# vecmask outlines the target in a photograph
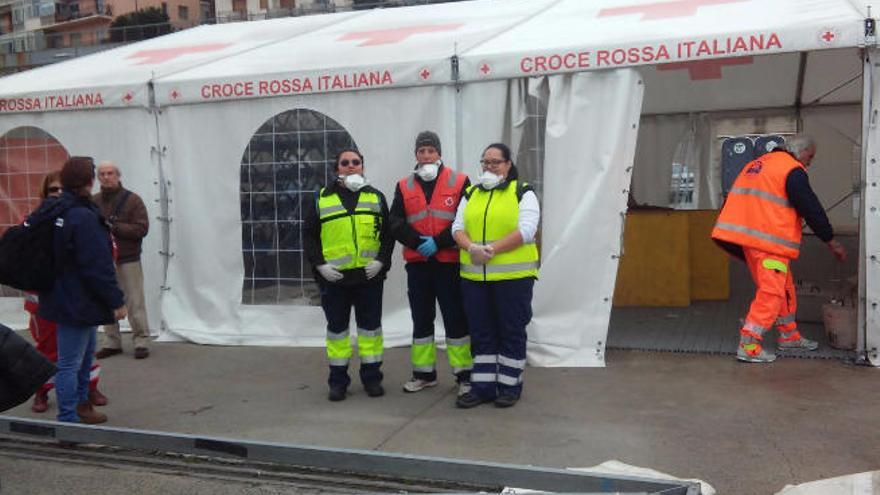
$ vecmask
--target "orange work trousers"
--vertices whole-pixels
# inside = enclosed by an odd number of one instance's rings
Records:
[[[780,331],[779,340],[784,341],[796,340],[800,338],[795,319],[797,304],[796,294],[789,259],[751,248],[743,247],[746,262],[757,289],[745,320],[741,333],[760,339],[765,332],[774,327]]]

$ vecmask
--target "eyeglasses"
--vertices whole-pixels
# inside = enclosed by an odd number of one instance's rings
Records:
[[[508,160],[498,159],[483,159],[479,162],[484,166],[493,166],[501,164],[506,162]]]
[[[352,159],[350,162],[348,159],[344,159],[340,161],[339,165],[343,167],[347,167],[350,163],[353,166],[360,166],[362,162],[358,159]]]
[[[62,188],[60,187],[53,186],[47,188],[48,193],[54,193],[61,192]]]

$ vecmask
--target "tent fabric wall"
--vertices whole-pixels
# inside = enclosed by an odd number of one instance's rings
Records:
[[[541,246],[542,258],[540,277],[535,290],[533,323],[529,331],[529,363],[542,366],[600,366],[604,364],[604,348],[621,245],[623,222],[634,155],[643,90],[642,82],[636,70],[623,69],[612,71],[549,77],[549,99],[547,124]],[[572,290],[558,290],[561,286]]]
[[[49,133],[65,147],[70,155],[92,156],[96,161],[111,160],[121,169],[123,185],[139,194],[146,205],[151,224],[150,231],[143,244],[144,290],[151,332],[155,335],[159,331],[161,319],[159,307],[163,270],[162,261],[158,254],[161,248],[161,230],[158,179],[157,158],[153,150],[157,143],[157,130],[154,114],[142,108],[95,111],[74,111],[58,113],[20,114],[5,116],[0,122],[0,135],[20,126],[35,126]],[[96,180],[95,193],[99,187]]]

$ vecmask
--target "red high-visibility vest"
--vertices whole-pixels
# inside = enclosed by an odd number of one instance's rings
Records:
[[[427,203],[424,192],[419,182],[415,180],[413,175],[401,179],[398,184],[403,198],[407,223],[421,235],[432,236],[437,236],[454,221],[466,175],[454,171],[447,166],[443,166],[436,180],[430,204]],[[452,263],[459,263],[459,252],[457,247],[450,247],[439,250],[433,257],[441,262]],[[404,259],[408,262],[427,262],[427,258],[419,254],[415,249],[404,247],[403,253]]]
[[[785,185],[789,173],[796,168],[806,169],[803,165],[788,153],[779,151],[768,153],[747,164],[734,182],[712,232],[712,238],[752,248],[791,259],[798,258],[802,231],[802,220],[789,201]]]

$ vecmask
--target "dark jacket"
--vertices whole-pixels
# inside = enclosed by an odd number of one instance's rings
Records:
[[[410,226],[406,219],[406,213],[399,181],[395,188],[395,194],[389,214],[389,223],[392,234],[396,240],[405,246],[415,249],[424,241],[420,238],[420,233]],[[433,239],[439,250],[456,246],[451,230],[451,224]],[[429,182],[422,180],[416,173],[415,178],[423,190],[427,203],[430,203],[437,179]],[[466,178],[459,196],[463,197],[466,190],[471,185],[470,180]],[[441,165],[438,171],[438,178],[444,166],[446,165]]]
[[[304,210],[303,241],[306,258],[313,268],[314,276],[318,283],[327,283],[314,267],[321,265],[326,263],[320,238],[321,226],[317,208],[317,195],[305,201]],[[381,219],[380,244],[377,260],[383,263],[382,271],[377,277],[384,279],[391,266],[391,262],[394,246],[394,241],[389,228],[387,202],[384,195],[378,190],[370,186],[366,186],[360,191],[376,193],[380,200],[380,215]],[[325,196],[335,193],[339,194],[342,204],[351,215],[357,204],[360,192],[354,193],[335,181],[325,190]],[[346,286],[358,285],[367,281],[366,274],[364,269],[343,270],[344,278],[335,284]]]
[[[142,239],[147,235],[149,228],[149,217],[144,203],[139,195],[126,189],[120,185],[120,189],[108,191],[103,189],[91,198],[99,206],[101,213],[110,223],[112,232],[116,238],[118,249],[118,264],[130,262],[139,261],[142,250]],[[129,192],[128,196],[122,193]],[[120,202],[124,199],[124,203]]]
[[[65,203],[68,208],[56,224],[53,240],[56,266],[58,273],[53,286],[50,290],[40,293],[39,316],[63,325],[80,326],[92,326],[115,323],[113,310],[124,306],[123,293],[117,285],[108,229],[96,206],[86,197],[77,197],[66,190],[58,200]]]
[[[40,353],[31,345],[9,328],[0,324],[0,412],[10,409],[28,400],[56,371],[55,365]]]

